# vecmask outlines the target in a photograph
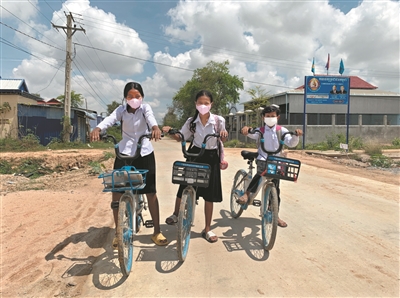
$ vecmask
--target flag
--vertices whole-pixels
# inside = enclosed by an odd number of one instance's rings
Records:
[[[313,57],[311,72],[315,75],[315,68],[314,59]]]
[[[328,59],[325,67],[328,71],[329,70],[330,64],[330,55],[328,52]]]
[[[339,73],[342,75],[344,71],[344,64],[342,58],[340,62]]]

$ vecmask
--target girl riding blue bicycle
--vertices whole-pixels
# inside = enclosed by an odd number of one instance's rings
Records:
[[[289,131],[286,128],[282,127],[277,124],[280,116],[280,110],[278,105],[271,105],[264,108],[261,114],[261,116],[265,125],[256,129],[259,129],[263,134],[265,141],[264,145],[267,151],[276,151],[279,147],[280,135],[281,135]],[[244,195],[237,200],[238,204],[245,204],[248,200],[250,193],[255,192],[259,183],[260,175],[256,174],[253,178]],[[299,138],[303,133],[301,129],[296,129],[295,131],[296,135],[287,134],[285,137],[284,142],[288,147],[296,147],[299,141]],[[257,134],[249,134],[248,132],[251,127],[245,126],[241,130],[242,134],[250,138],[258,140],[260,136]],[[257,160],[267,160],[267,154],[261,149],[260,144],[258,144],[258,153]],[[276,186],[278,198],[278,207],[280,204],[280,194],[279,179],[273,179]],[[287,223],[278,217],[278,226],[283,227],[287,227]],[[280,156],[281,152],[280,152],[275,155]]]

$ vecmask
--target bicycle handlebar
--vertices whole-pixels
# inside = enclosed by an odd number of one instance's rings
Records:
[[[119,145],[115,137],[114,136],[105,134],[100,137],[103,139],[112,139],[113,143],[114,143],[115,153],[118,158],[122,160],[133,159],[139,158],[141,149],[143,139],[146,138],[152,139],[152,134],[145,134],[140,137],[137,144],[137,148],[134,156],[130,156],[122,155],[121,154],[119,150]]]
[[[282,133],[281,140],[279,140],[279,146],[277,150],[275,151],[267,151],[264,146],[265,142],[264,141],[263,133],[258,129],[254,128],[249,128],[248,132],[249,134],[253,134],[258,133],[260,136],[261,149],[266,153],[270,155],[273,155],[281,151],[284,144],[284,140],[286,135],[288,134],[297,136],[297,134],[298,133],[289,131],[283,134]]]
[[[208,134],[205,136],[201,145],[201,149],[199,153],[191,153],[187,152],[186,147],[186,140],[185,140],[183,135],[179,130],[175,129],[170,129],[168,132],[168,134],[176,134],[180,135],[182,148],[182,152],[185,158],[192,157],[197,157],[202,156],[204,152],[206,147],[206,143],[208,139],[208,138],[213,137],[220,138],[220,135],[218,134]]]

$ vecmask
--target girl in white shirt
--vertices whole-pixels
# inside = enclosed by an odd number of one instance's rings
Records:
[[[149,134],[151,129],[152,139],[159,140],[161,136],[161,132],[158,126],[150,105],[143,103],[144,93],[140,84],[135,82],[129,82],[124,89],[124,97],[127,101],[127,105],[121,105],[117,108],[96,127],[91,133],[91,141],[96,141],[100,140],[100,132],[110,127],[119,121],[122,123],[122,139],[119,144],[120,153],[131,157],[135,155],[139,138],[145,134]],[[147,169],[146,180],[146,186],[137,192],[141,194],[146,194],[150,213],[153,221],[154,229],[154,233],[151,238],[155,244],[163,246],[168,244],[167,240],[160,231],[159,218],[159,208],[158,199],[156,193],[156,170],[153,146],[148,138],[143,138],[140,155],[137,159],[131,160],[121,160],[116,157],[114,164],[114,169],[120,169],[123,165],[133,166],[138,169]],[[123,193],[117,192],[112,192],[112,206],[115,225],[117,228],[118,214],[118,202]],[[117,250],[117,238],[115,237],[113,241],[113,248]]]
[[[207,134],[219,133],[223,142],[227,140],[228,134],[225,128],[225,120],[223,117],[211,114],[210,110],[212,106],[213,100],[212,94],[206,90],[202,90],[197,94],[195,99],[196,109],[195,115],[187,120],[180,131],[186,140],[193,136],[193,146],[187,151],[191,153],[199,153],[201,149],[201,144]],[[196,157],[195,161],[199,163],[205,163],[211,165],[211,173],[208,187],[204,188],[198,187],[196,192],[197,198],[201,196],[205,201],[205,227],[201,235],[211,243],[215,242],[219,239],[211,230],[211,225],[213,209],[213,202],[222,202],[221,172],[220,174],[220,159],[218,155],[218,139],[212,137],[208,139],[204,153],[201,157]],[[166,219],[166,223],[171,225],[176,223],[183,190],[187,186],[180,185],[176,198],[174,214]],[[178,134],[172,136],[176,141],[181,141],[180,135]],[[172,128],[168,126],[164,126],[162,130],[168,132]],[[187,160],[193,160],[192,157]]]

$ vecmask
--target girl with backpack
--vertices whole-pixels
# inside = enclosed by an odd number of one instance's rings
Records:
[[[195,97],[196,111],[193,117],[188,118],[186,122],[180,130],[186,140],[193,136],[192,146],[188,150],[189,153],[199,153],[201,148],[201,144],[207,134],[212,134],[216,133],[220,134],[222,142],[226,141],[228,137],[228,133],[225,128],[225,120],[222,116],[215,115],[210,112],[213,102],[213,96],[208,90],[201,90]],[[205,151],[203,155],[196,158],[195,162],[209,164],[211,167],[211,173],[209,185],[206,189],[199,187],[196,192],[197,198],[201,196],[205,201],[204,211],[205,215],[205,227],[201,235],[209,242],[214,243],[219,239],[211,230],[211,225],[213,209],[213,202],[222,202],[221,172],[220,174],[220,157],[218,153],[219,144],[220,140],[216,138],[210,138],[207,142]],[[176,198],[174,213],[165,220],[167,224],[172,225],[176,223],[183,190],[187,186],[180,185]],[[171,136],[177,141],[182,141],[179,133]],[[162,128],[163,132],[167,132],[172,128],[168,126]]]
[[[280,116],[280,110],[278,105],[272,105],[264,108],[261,114],[264,121],[265,125],[257,129],[263,133],[265,150],[274,151],[279,148],[279,144],[282,134],[288,132],[287,128],[282,127],[277,124]],[[256,191],[261,175],[255,174],[244,195],[236,201],[240,204],[245,204],[248,200],[250,193]],[[296,147],[299,141],[299,138],[303,133],[301,129],[295,129],[297,136],[288,134],[285,136],[284,143],[289,147]],[[241,130],[242,134],[250,138],[258,140],[260,136],[257,134],[248,134],[249,128],[248,126],[244,126]],[[267,155],[261,148],[258,142],[258,153],[257,160],[267,160]],[[274,183],[275,183],[278,197],[278,208],[280,204],[280,196],[279,179],[273,179]],[[278,217],[278,226],[283,227],[287,227],[287,223]],[[275,155],[280,156],[282,152],[280,152]]]

